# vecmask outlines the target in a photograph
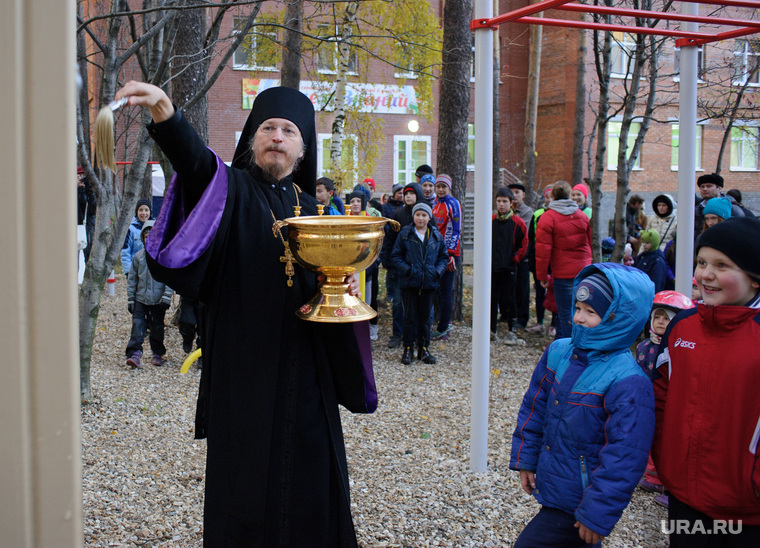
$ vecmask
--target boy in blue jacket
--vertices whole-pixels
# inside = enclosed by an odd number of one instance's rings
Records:
[[[523,489],[536,497],[542,508],[516,540],[515,547],[558,546],[599,546],[620,518],[646,466],[654,431],[654,396],[651,382],[634,360],[629,348],[634,342],[649,317],[649,305],[654,299],[654,284],[640,270],[613,263],[600,263],[586,266],[574,281],[575,311],[571,338],[557,339],[547,349],[537,365],[520,409],[513,438],[510,469],[519,470]]]
[[[418,358],[429,365],[437,362],[428,350],[430,339],[431,317],[430,312],[435,292],[448,263],[448,251],[442,236],[435,226],[430,223],[432,216],[432,208],[425,201],[416,203],[412,210],[413,223],[402,228],[396,239],[391,256],[391,264],[398,273],[398,283],[401,289],[403,305],[403,335],[404,351],[401,362],[405,365],[410,365],[413,358],[413,348],[416,339],[418,347]]]

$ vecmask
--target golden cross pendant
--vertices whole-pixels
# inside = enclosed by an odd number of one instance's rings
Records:
[[[292,277],[295,273],[293,265],[294,258],[287,242],[284,242],[284,249],[285,247],[284,256],[280,257],[279,261],[285,263],[285,271],[288,278],[287,283],[288,287],[292,287],[293,284]]]

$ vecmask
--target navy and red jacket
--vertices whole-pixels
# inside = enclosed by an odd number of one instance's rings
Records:
[[[663,338],[653,380],[655,389],[657,426],[652,452],[660,480],[678,500],[714,519],[741,520],[746,525],[760,525],[760,463],[758,459],[758,438],[760,434],[760,309],[746,306],[708,306],[700,302],[696,308],[681,312],[672,320]]]

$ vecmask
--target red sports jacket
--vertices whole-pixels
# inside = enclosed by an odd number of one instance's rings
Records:
[[[745,525],[760,525],[760,463],[758,457],[758,437],[760,433],[760,309],[738,306],[709,307],[700,302],[696,308],[680,313],[671,323],[662,342],[654,376],[657,426],[652,451],[659,477],[668,490],[679,500],[714,519],[742,520]]]

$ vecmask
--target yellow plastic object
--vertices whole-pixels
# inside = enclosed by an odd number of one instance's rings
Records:
[[[195,351],[188,355],[181,368],[180,371],[181,374],[187,374],[191,365],[200,357],[202,353],[202,349],[198,347]]]

